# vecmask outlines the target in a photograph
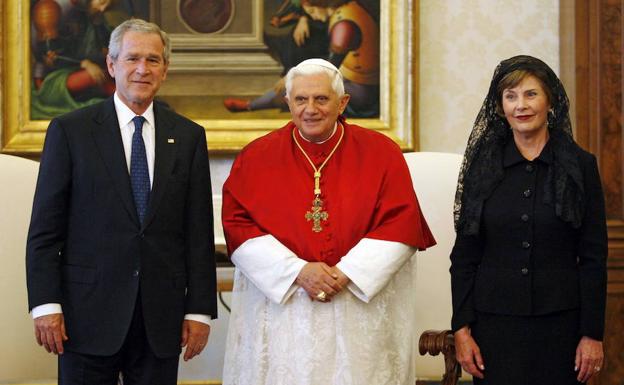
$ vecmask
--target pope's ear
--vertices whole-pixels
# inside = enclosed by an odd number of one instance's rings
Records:
[[[344,94],[340,99],[340,109],[341,113],[343,113],[350,99],[350,95],[348,94]]]

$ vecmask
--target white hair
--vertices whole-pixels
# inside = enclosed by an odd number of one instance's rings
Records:
[[[288,72],[285,78],[286,97],[288,98],[292,89],[292,83],[294,78],[301,76],[306,76],[315,75],[323,73],[329,77],[332,88],[339,98],[344,95],[344,88],[343,77],[339,70],[331,63],[323,59],[314,58],[303,61],[296,66],[291,68]]]
[[[119,54],[120,54],[123,38],[126,32],[152,33],[159,35],[163,44],[163,53],[162,53],[165,64],[169,62],[171,51],[171,45],[169,37],[165,32],[161,30],[159,26],[153,23],[141,19],[133,18],[125,21],[116,27],[111,34],[108,46],[109,50],[108,54],[113,60],[117,60]]]

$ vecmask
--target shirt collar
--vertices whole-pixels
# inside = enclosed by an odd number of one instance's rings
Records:
[[[518,163],[527,161],[518,149],[512,137],[505,146],[504,150],[503,161],[503,167],[509,167]],[[540,161],[546,164],[551,164],[553,159],[551,140],[548,140],[545,145],[540,154],[534,161]]]
[[[119,127],[121,128],[127,126],[132,120],[137,115],[121,100],[116,91],[113,96],[115,109],[118,119]],[[153,101],[142,115],[144,117],[151,127],[155,127],[155,123],[153,107]]]

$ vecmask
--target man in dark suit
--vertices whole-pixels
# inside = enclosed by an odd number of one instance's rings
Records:
[[[126,384],[176,384],[179,351],[186,345],[184,360],[199,354],[207,343],[210,319],[216,317],[216,281],[209,163],[204,130],[199,126],[152,100],[166,76],[170,51],[169,38],[154,24],[134,18],[123,23],[112,32],[107,61],[108,69],[116,84],[116,95],[103,102],[53,119],[49,125],[41,161],[27,246],[27,275],[29,307],[33,314],[37,341],[48,351],[59,355],[59,384],[115,384],[120,372]]]

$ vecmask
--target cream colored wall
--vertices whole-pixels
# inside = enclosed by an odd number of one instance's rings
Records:
[[[502,60],[518,54],[527,54],[541,58],[559,74],[559,0],[526,0],[521,2],[514,0],[420,0],[420,95],[419,119],[421,151],[437,151],[463,153],[472,125],[487,92],[494,68]]]

